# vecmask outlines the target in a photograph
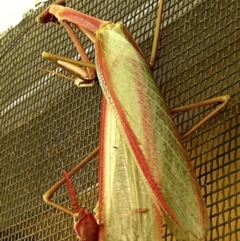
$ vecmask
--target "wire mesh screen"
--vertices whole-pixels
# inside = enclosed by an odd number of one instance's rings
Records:
[[[49,3],[35,12],[30,13],[18,26],[10,30],[1,40],[1,107],[1,152],[0,239],[5,241],[16,240],[76,240],[71,217],[45,204],[42,197],[46,190],[62,177],[62,169],[70,170],[94,149],[99,145],[99,134],[101,91],[99,86],[79,89],[66,79],[39,70],[40,67],[50,69],[55,67],[41,57],[41,52],[46,51],[74,58],[77,52],[63,28],[50,25],[35,25],[5,53],[6,48],[26,29],[34,23],[37,16]],[[238,0],[203,0],[195,1],[165,1],[160,43],[157,62],[153,74],[170,109],[213,97],[227,94],[231,95],[231,103],[184,142],[196,172],[207,207],[210,219],[211,227],[206,240],[240,240],[240,154],[238,147],[240,143],[239,118],[240,95],[239,60],[240,55],[239,44],[239,16],[240,4]],[[104,20],[123,21],[145,54],[149,58],[152,44],[158,0],[152,1],[141,0],[127,1],[122,0],[116,1],[109,0],[95,1],[68,0],[68,6]],[[96,205],[98,189],[98,159],[95,158],[72,178],[78,195],[79,203],[91,209]],[[173,117],[180,131],[184,132],[199,121],[214,108],[207,106]],[[70,207],[69,199],[64,186],[53,197],[57,202]],[[82,44],[94,62],[94,48],[91,42],[81,36]],[[165,225],[163,240],[175,240]]]

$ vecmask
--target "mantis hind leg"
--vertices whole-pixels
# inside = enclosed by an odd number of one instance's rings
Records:
[[[39,69],[41,70],[52,73],[70,80],[73,80],[75,84],[79,87],[92,87],[96,78],[95,71],[96,68],[95,65],[88,62],[79,61],[71,59],[58,55],[46,52],[43,52],[42,55],[43,58],[47,59],[62,69],[63,69],[75,76],[77,78],[71,78],[63,74],[54,71],[41,68]],[[89,75],[89,71],[90,69],[93,71],[94,75]]]
[[[45,24],[51,22],[55,24],[61,24],[65,29],[70,37],[83,61],[84,62],[79,62],[60,56],[49,53],[43,52],[43,57],[49,60],[58,66],[76,76],[80,79],[79,83],[74,83],[82,87],[91,86],[94,84],[94,80],[96,79],[96,75],[95,66],[91,64],[90,60],[76,34],[71,26],[68,21],[64,20],[59,21],[54,15],[49,12],[50,6],[43,11],[43,12],[38,15],[37,20],[40,23]],[[95,36],[83,28],[76,26],[79,30],[85,33],[90,39],[93,43],[95,40]],[[55,5],[60,5],[65,6],[65,1],[59,0],[52,4]]]
[[[173,109],[170,111],[172,115],[183,112],[193,109],[211,104],[213,104],[222,103],[218,106],[211,112],[189,130],[186,133],[182,134],[182,138],[185,139],[188,137],[197,129],[214,116],[222,109],[227,105],[230,100],[230,96],[228,95],[224,95],[226,96],[221,96],[212,98],[207,100],[202,101],[188,105],[180,107]]]

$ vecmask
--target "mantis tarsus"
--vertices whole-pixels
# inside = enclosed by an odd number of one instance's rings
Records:
[[[99,81],[104,94],[103,100],[100,151],[99,182],[99,233],[98,240],[125,240],[147,240],[145,235],[151,240],[160,240],[161,233],[162,215],[170,229],[179,240],[200,240],[204,238],[208,229],[208,220],[205,205],[193,170],[188,157],[182,145],[182,139],[187,137],[197,128],[214,115],[229,102],[230,96],[224,96],[176,109],[170,111],[162,98],[152,77],[150,66],[154,66],[156,54],[163,5],[163,1],[159,1],[159,7],[152,56],[149,65],[140,49],[129,33],[120,22],[116,24],[99,20],[71,9],[61,6],[63,1],[59,1],[47,9],[38,17],[38,21],[42,23],[52,22],[57,24],[61,23],[66,29],[82,58],[87,64],[79,63],[53,55],[44,53],[44,56],[66,70],[71,71],[81,79],[78,85],[88,85],[95,77],[95,72],[79,41],[68,22],[72,22],[95,43],[96,53],[96,68]],[[177,131],[171,117],[173,114],[216,102],[222,103],[199,123],[181,137]],[[111,186],[113,180],[117,178],[110,173],[114,169],[118,178],[122,175],[125,177],[118,179],[121,185],[129,184],[130,190],[126,191],[126,206],[122,205],[118,193],[121,192],[117,183]],[[45,196],[45,200],[50,204],[75,216],[75,214],[61,206],[50,201],[51,194],[66,181],[62,178]],[[130,224],[131,230],[127,230],[126,220],[122,221],[114,221],[115,212],[120,212],[120,217],[127,217]],[[82,163],[69,173],[69,177],[75,173],[82,165]],[[147,194],[148,198],[141,198],[140,192]],[[128,210],[118,211],[121,206],[128,207]],[[139,193],[135,194],[131,193],[131,189],[135,188]],[[123,173],[118,172],[119,167],[124,169]],[[129,99],[125,93],[132,93]],[[117,201],[117,206],[111,200]],[[83,238],[79,234],[77,229],[78,237]],[[92,155],[97,154],[97,149]],[[139,180],[137,186],[135,180]],[[115,187],[118,191],[114,191]]]

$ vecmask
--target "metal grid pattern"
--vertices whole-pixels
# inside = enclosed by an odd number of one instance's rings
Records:
[[[70,57],[76,56],[76,51],[63,28],[50,25],[36,25],[29,31],[5,53],[6,47],[21,33],[33,23],[39,12],[31,13],[15,28],[10,30],[1,41],[1,74],[1,139],[0,220],[0,240],[76,240],[72,225],[72,218],[46,205],[41,197],[46,190],[61,178],[61,169],[70,170],[92,150],[99,144],[99,119],[101,99],[101,91],[99,85],[93,88],[79,89],[65,79],[39,71],[39,67],[52,68],[51,64],[41,58],[41,51],[47,51]],[[201,0],[197,1],[165,0],[163,24],[157,64],[154,69],[154,76],[168,105],[172,108],[221,95],[230,94],[232,98],[228,107],[192,135],[185,143],[195,169],[207,206],[211,222],[211,228],[206,240],[228,240],[235,241],[240,240],[240,172],[240,154],[238,147],[240,143],[239,119],[240,102],[239,51],[239,16],[240,4],[238,0]],[[150,54],[158,0],[152,1],[140,0],[128,1],[124,0],[114,1],[110,0],[94,1],[68,0],[67,5],[76,9],[105,20],[120,21],[124,22],[148,58]],[[92,209],[97,202],[97,157],[77,174],[73,178],[80,203]],[[176,116],[175,121],[181,132],[185,131],[210,111],[213,107],[204,107]],[[56,201],[69,206],[67,194],[63,186],[56,195]],[[93,45],[81,36],[84,45],[92,59],[94,58]],[[175,240],[165,226],[163,240]]]

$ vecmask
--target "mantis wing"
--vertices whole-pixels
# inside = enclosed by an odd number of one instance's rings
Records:
[[[100,28],[96,34],[97,38],[96,43],[96,63],[99,81],[105,96],[115,115],[118,128],[122,130],[122,142],[126,143],[127,147],[123,146],[123,150],[128,150],[128,156],[132,154],[141,174],[139,179],[143,178],[149,189],[149,193],[154,201],[155,205],[165,213],[167,223],[176,236],[180,240],[199,240],[203,239],[208,228],[208,220],[204,203],[196,178],[188,157],[182,145],[180,137],[170,115],[168,108],[161,96],[157,86],[152,76],[150,68],[142,56],[134,41],[120,22]]]
[[[133,156],[125,142],[123,140],[121,130],[116,125],[116,119],[111,108],[103,97],[102,110],[101,139],[100,149],[99,180],[99,225],[100,229],[99,236],[99,240],[109,241],[116,240],[122,241],[125,240],[137,241],[156,240],[162,240],[161,236],[162,224],[162,216],[153,204],[151,198],[148,194],[145,184],[140,174]]]

